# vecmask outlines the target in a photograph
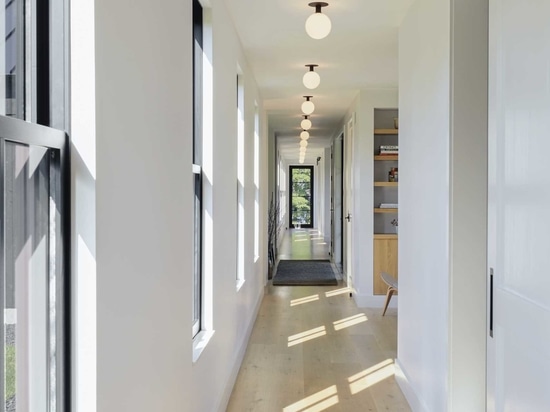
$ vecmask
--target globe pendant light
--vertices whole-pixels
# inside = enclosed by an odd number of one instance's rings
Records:
[[[303,147],[307,147],[308,143],[307,140],[301,140],[300,142],[300,146]]]
[[[314,89],[318,87],[320,83],[320,78],[319,74],[314,71],[314,67],[318,67],[318,65],[316,64],[307,64],[309,65],[305,65],[305,66],[310,68],[310,70],[305,73],[303,77],[303,83],[306,88],[310,89]]]
[[[305,155],[306,149],[306,147],[304,146],[300,146],[300,154],[301,154]]]
[[[309,130],[312,126],[312,122],[309,120],[307,115],[305,115],[303,120],[301,122],[301,128],[304,130]]]
[[[302,103],[301,108],[303,113],[307,115],[313,114],[315,107],[312,101],[310,101],[310,98],[314,97],[312,96],[304,96],[306,99],[306,101]]]
[[[310,136],[309,132],[305,131],[302,131],[300,134],[300,138],[304,140],[307,140]]]
[[[330,33],[331,29],[331,21],[326,15],[321,12],[321,8],[329,5],[325,2],[313,2],[308,5],[315,8],[315,13],[308,17],[305,24],[305,29],[308,35],[314,39],[323,39]]]

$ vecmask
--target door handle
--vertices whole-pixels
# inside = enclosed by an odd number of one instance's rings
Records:
[[[349,212],[348,214],[345,218],[349,223],[351,219],[351,215]]]

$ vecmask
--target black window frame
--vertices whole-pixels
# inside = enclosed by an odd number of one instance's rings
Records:
[[[309,200],[310,208],[310,219],[311,223],[307,224],[300,224],[300,227],[305,228],[313,228],[314,226],[315,199],[314,182],[314,166],[308,165],[290,165],[289,168],[289,200],[288,198],[289,206],[289,227],[293,227],[293,216],[292,201],[294,196],[293,193],[293,171],[297,169],[309,169],[311,174],[310,189],[310,202]]]

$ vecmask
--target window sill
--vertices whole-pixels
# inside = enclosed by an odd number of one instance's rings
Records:
[[[215,331],[200,331],[193,340],[193,363],[196,363],[210,340],[214,336]]]
[[[238,292],[240,291],[242,287],[245,283],[245,279],[241,279],[237,281],[236,290]]]

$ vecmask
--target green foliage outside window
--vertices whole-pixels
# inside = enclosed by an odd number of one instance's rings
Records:
[[[311,196],[311,169],[302,169],[296,168],[292,170],[292,222],[294,225],[299,224],[305,224],[309,225],[312,224],[311,219],[311,208],[310,204]]]

